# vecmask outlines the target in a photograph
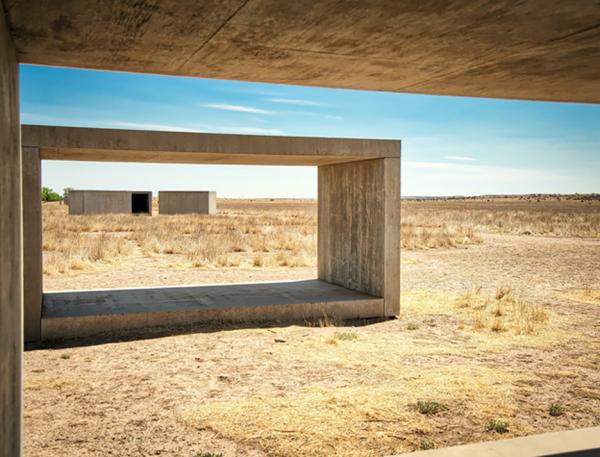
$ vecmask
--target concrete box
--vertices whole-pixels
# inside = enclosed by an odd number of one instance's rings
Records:
[[[169,215],[178,214],[216,214],[216,192],[212,191],[159,191],[159,214],[165,214]]]
[[[152,214],[152,192],[142,191],[132,191],[78,190],[70,190],[68,197],[69,214],[75,215],[80,214]]]

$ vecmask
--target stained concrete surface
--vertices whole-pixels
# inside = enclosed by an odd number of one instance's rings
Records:
[[[180,214],[215,214],[217,210],[217,199],[216,192],[212,191],[159,191],[159,214],[173,215]]]
[[[319,0],[299,0],[283,3],[279,0],[225,0],[159,2],[132,0],[64,0],[56,3],[39,0],[4,1],[20,62],[27,63],[194,76],[226,79],[433,94],[587,102],[600,103],[600,7],[596,0],[565,1],[561,0],[459,0],[451,2],[440,0]]]
[[[23,340],[23,286],[22,277],[23,267],[21,214],[22,210],[21,155],[19,119],[19,105],[18,66],[15,52],[4,17],[4,11],[0,6],[0,211],[0,456],[17,457],[21,455],[22,419],[22,362]]]
[[[205,322],[226,321],[238,322],[317,319],[325,316],[338,319],[380,317],[383,311],[383,299],[317,280],[279,282],[168,287],[55,292],[44,294],[42,320],[42,338],[46,340],[60,338],[73,338],[108,332],[153,326],[180,325]]]
[[[392,140],[272,136],[129,130],[49,126],[33,125],[22,125],[22,145],[40,148],[41,159],[56,160],[109,161],[173,163],[242,164],[283,165],[320,165],[386,157],[400,157],[400,141]]]
[[[42,231],[42,205],[40,197],[41,185],[41,163],[38,148],[22,148],[22,187],[23,209],[23,250],[25,254],[23,258],[24,306],[23,318],[24,322],[24,337],[26,342],[35,342],[40,340],[41,334],[41,325],[40,327],[43,284]]]
[[[385,316],[399,315],[400,285],[400,244],[400,162],[398,158],[381,159],[322,166],[318,170],[318,263],[319,279],[384,298],[386,303]]]

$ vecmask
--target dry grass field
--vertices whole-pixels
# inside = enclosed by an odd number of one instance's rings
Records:
[[[554,198],[403,201],[402,206],[401,319],[379,322],[332,322],[234,326],[218,325],[144,331],[116,342],[99,339],[47,347],[25,353],[25,444],[26,456],[187,456],[191,457],[276,456],[381,456],[422,449],[596,425],[600,423],[600,204],[598,200]],[[302,278],[315,277],[316,209],[314,201],[220,200],[218,215],[210,217],[67,216],[64,205],[44,205],[45,288],[54,289]]]

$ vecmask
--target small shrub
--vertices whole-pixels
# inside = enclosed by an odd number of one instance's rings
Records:
[[[66,360],[70,359],[70,356],[71,355],[63,353],[65,354],[61,354],[60,357],[61,359]]]
[[[507,433],[509,430],[509,425],[507,421],[493,419],[489,421],[487,429],[488,432],[492,432],[501,433],[499,434]]]
[[[222,457],[222,454],[218,453],[220,454],[209,452],[204,452],[200,453],[197,453],[195,457]]]
[[[549,411],[549,415],[555,417],[560,416],[564,414],[564,406],[560,404],[556,403],[554,403],[550,406]]]
[[[416,404],[416,408],[421,414],[430,415],[434,415],[441,411],[448,409],[446,406],[436,401],[423,401],[419,400]]]
[[[417,330],[419,328],[418,324],[414,323],[410,322],[412,323],[408,323],[407,328],[409,330]]]
[[[496,300],[508,299],[512,297],[513,292],[512,288],[508,286],[499,286],[501,287],[497,287],[495,295]]]
[[[503,323],[499,319],[495,319],[490,328],[491,328],[491,330],[497,333],[502,332],[506,330]]]
[[[435,448],[435,444],[433,441],[427,440],[422,440],[420,443],[419,448],[422,450],[428,450],[433,449]]]

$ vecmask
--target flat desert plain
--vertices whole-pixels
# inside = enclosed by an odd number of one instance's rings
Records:
[[[25,450],[27,456],[285,456],[377,456],[545,432],[600,425],[600,199],[587,196],[527,197],[415,200],[402,201],[401,314],[398,319],[376,322],[311,322],[205,326],[147,330],[133,334],[59,343],[25,352]],[[54,290],[316,278],[316,202],[304,200],[219,200],[217,216],[67,216],[66,205],[44,204],[44,288]]]

